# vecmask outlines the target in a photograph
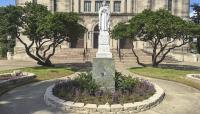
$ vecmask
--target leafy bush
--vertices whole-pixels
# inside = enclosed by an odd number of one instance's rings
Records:
[[[96,84],[94,79],[92,79],[92,73],[91,72],[89,73],[83,73],[79,74],[79,77],[75,79],[81,86],[80,89],[83,90],[87,90],[90,94],[94,94],[95,91],[99,89],[99,86]]]
[[[7,52],[7,48],[5,47],[0,47],[0,57],[6,57]]]
[[[92,103],[99,104],[103,104],[107,103],[107,102],[111,104],[122,103],[126,103],[131,101],[133,102],[143,100],[147,98],[152,95],[155,91],[153,85],[147,81],[138,79],[139,78],[133,78],[130,76],[126,76],[116,71],[115,76],[115,87],[116,89],[114,93],[112,93],[109,91],[104,90],[100,90],[100,86],[96,84],[94,79],[92,79],[92,73],[83,73],[79,74],[79,76],[73,80],[64,81],[58,82],[54,88],[53,89],[53,94],[65,100],[72,100],[76,102]]]
[[[132,93],[135,86],[139,83],[139,79],[137,78],[133,78],[130,76],[127,77],[126,75],[122,75],[120,72],[116,72],[115,75],[115,86],[116,90],[121,90],[123,92],[129,91],[127,92]]]
[[[99,87],[92,78],[92,73],[80,73],[78,77],[73,80],[70,80],[66,82],[61,81],[61,82],[56,83],[56,85],[54,89],[53,88],[53,93],[54,93],[61,97],[66,97],[71,98],[75,96],[80,96],[82,92],[83,93],[88,93],[88,95],[95,95],[95,92],[99,90]]]

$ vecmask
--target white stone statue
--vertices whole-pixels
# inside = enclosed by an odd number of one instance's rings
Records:
[[[99,38],[98,51],[96,55],[96,58],[112,58],[112,53],[110,51],[110,44],[109,40],[110,38],[109,34],[110,24],[110,11],[109,6],[106,6],[106,1],[104,0],[103,3],[103,4],[99,11],[99,31],[100,29]]]
[[[104,1],[102,5],[104,5],[100,8],[99,13],[99,30],[102,31],[109,31],[110,27],[110,11],[109,6],[106,6],[106,1]]]

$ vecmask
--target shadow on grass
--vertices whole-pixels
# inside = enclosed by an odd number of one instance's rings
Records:
[[[53,64],[56,66],[50,67],[52,66],[46,67],[48,66],[43,66],[33,67],[19,68],[19,70],[29,69],[38,70],[45,70],[52,69],[52,72],[54,68],[56,70],[57,69],[61,69],[62,68],[67,70],[71,70],[75,72],[87,71],[91,69],[92,63],[91,62],[87,62],[85,63],[65,63]]]
[[[161,64],[157,67],[155,67],[156,68],[167,69],[182,70],[189,70],[187,71],[195,70],[199,71],[200,70],[200,66],[185,65],[173,64]],[[129,68],[132,69],[142,69],[146,67],[131,67],[133,68]],[[151,65],[151,64],[147,64],[147,67],[149,67],[155,68],[153,67]]]
[[[170,69],[183,70],[200,70],[200,66],[184,65],[170,64],[160,64],[159,67],[160,68],[166,69],[164,68]]]

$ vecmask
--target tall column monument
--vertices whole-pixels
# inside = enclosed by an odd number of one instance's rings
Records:
[[[96,58],[93,59],[93,77],[95,80],[101,87],[104,90],[114,91],[115,89],[115,83],[114,79],[115,73],[115,68],[114,59],[112,59],[112,54],[110,51],[110,37],[109,33],[110,25],[110,10],[108,5],[106,5],[106,1],[104,0],[102,4],[102,6],[99,11],[99,31],[100,29],[99,38],[98,51],[96,54]]]

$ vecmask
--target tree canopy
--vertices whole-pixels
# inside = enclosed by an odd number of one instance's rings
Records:
[[[198,24],[200,24],[200,6],[197,4],[193,4],[192,6],[194,13],[194,14],[191,18],[193,21],[194,22]],[[199,34],[194,37],[197,37],[197,42],[196,49],[197,47],[197,52],[200,53],[200,35]],[[199,32],[198,31],[198,33],[199,33]]]
[[[69,42],[73,40],[71,39],[77,39],[83,35],[85,31],[85,28],[79,24],[80,18],[78,14],[74,13],[56,13],[52,14],[51,12],[47,10],[47,7],[39,4],[33,3],[26,3],[24,7],[14,6],[7,7],[8,11],[4,16],[4,17],[7,21],[6,22],[6,27],[0,27],[6,34],[14,34],[15,37],[24,45],[27,55],[37,61],[39,65],[51,66],[52,64],[50,60],[50,59],[55,53],[56,47],[64,41],[68,41]],[[27,39],[22,38],[21,35],[23,35],[27,36]],[[29,41],[31,42],[27,42],[27,40]]]
[[[128,21],[128,22],[124,23],[120,23],[116,26],[112,32],[113,36],[115,36],[114,38],[118,39],[119,38],[128,38],[132,40],[132,41],[137,40],[143,41],[149,43],[153,51],[152,52],[152,66],[158,66],[159,63],[161,63],[169,52],[174,49],[182,46],[188,43],[191,36],[195,34],[200,30],[198,25],[195,24],[191,22],[186,21],[181,18],[177,16],[172,15],[171,13],[166,10],[162,9],[158,10],[159,11],[144,10],[142,13],[138,14]],[[144,66],[144,64],[140,63],[139,58],[133,50],[134,55],[137,57],[138,63]],[[119,31],[123,31],[124,32],[119,32]],[[175,43],[175,42],[179,42],[180,43]]]

